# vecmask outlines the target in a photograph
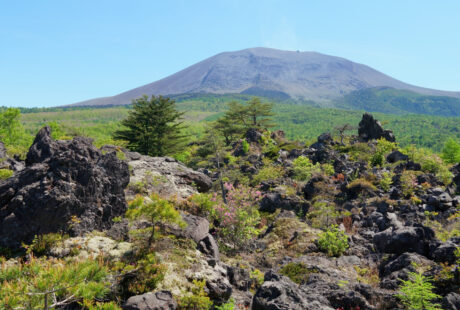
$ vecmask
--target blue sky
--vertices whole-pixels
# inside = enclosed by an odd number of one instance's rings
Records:
[[[272,0],[154,1],[104,1],[100,0],[58,1],[36,0],[22,1],[0,0],[0,106],[58,106],[97,97],[113,95],[158,80],[217,53],[259,46],[290,50],[313,51],[343,57],[372,67],[400,80],[420,86],[438,89],[460,91],[460,1],[352,1],[276,1]]]

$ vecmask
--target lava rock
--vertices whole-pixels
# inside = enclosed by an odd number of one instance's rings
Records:
[[[410,158],[408,156],[404,154],[399,151],[394,151],[388,155],[386,159],[388,163],[394,163],[400,161],[406,161]]]
[[[436,262],[453,264],[456,260],[456,257],[455,252],[458,246],[454,243],[450,241],[448,241],[443,243],[434,250],[433,255],[432,253],[433,258]]]
[[[173,310],[177,309],[177,302],[173,298],[171,292],[167,291],[161,291],[153,293],[151,292],[140,295],[130,297],[122,307],[123,310]]]
[[[217,261],[219,260],[219,251],[217,243],[212,235],[208,234],[208,235],[198,242],[197,249],[206,255]]]
[[[391,130],[384,130],[381,124],[378,120],[375,120],[373,116],[369,113],[365,113],[360,121],[358,129],[358,133],[360,140],[366,142],[374,139],[377,140],[383,138],[391,142],[395,142],[395,138]]]
[[[252,310],[264,310],[268,309],[273,310],[331,310],[333,309],[326,298],[321,295],[297,285],[288,278],[277,274],[272,271],[268,271],[265,275],[264,279],[265,281],[257,291],[253,298]]]
[[[188,237],[192,239],[197,243],[199,242],[209,234],[209,225],[210,227],[209,221],[205,218],[188,214],[182,214],[183,221],[184,220],[187,224],[187,226],[185,230],[186,237]]]
[[[429,241],[433,239],[434,234],[430,229],[423,227],[404,227],[397,229],[390,228],[382,232],[380,232],[374,235],[373,240],[375,246],[378,251],[386,253],[401,254],[404,252],[415,252],[426,256],[428,252]]]
[[[460,295],[456,293],[452,292],[451,292],[443,298],[442,303],[443,309],[448,310],[460,310]]]
[[[214,279],[206,281],[206,287],[209,298],[217,304],[220,305],[228,301],[232,293],[232,287],[231,285],[226,278],[222,277],[219,277]]]
[[[246,140],[250,143],[252,142],[255,143],[259,143],[263,135],[263,134],[262,130],[256,128],[252,128],[247,131],[245,136]]]
[[[282,194],[278,192],[272,192],[266,194],[262,199],[260,203],[260,211],[273,213],[278,209],[286,210],[301,211],[304,213],[308,211],[310,204],[296,196],[287,196]]]
[[[55,232],[63,232],[75,236],[90,231],[108,229],[113,223],[112,218],[125,214],[126,206],[124,190],[129,182],[129,169],[127,163],[119,160],[114,152],[104,155],[100,150],[93,146],[90,139],[78,137],[70,141],[54,141],[51,137],[51,131],[49,127],[44,127],[38,133],[27,155],[26,168],[0,184],[0,246],[15,248],[20,246],[23,242],[28,243],[37,235]]]

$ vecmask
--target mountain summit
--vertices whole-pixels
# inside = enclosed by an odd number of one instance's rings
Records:
[[[144,94],[151,95],[174,95],[188,93],[208,93],[219,94],[238,93],[310,100],[321,102],[328,102],[341,97],[354,91],[377,87],[390,87],[396,89],[407,90],[424,95],[437,96],[447,96],[460,98],[460,92],[450,92],[424,88],[411,85],[392,78],[365,65],[360,64],[341,58],[313,52],[287,51],[268,48],[251,48],[238,51],[221,53],[202,61],[163,79],[128,91],[111,97],[98,98],[77,103],[74,105],[114,105],[129,104],[131,100]]]

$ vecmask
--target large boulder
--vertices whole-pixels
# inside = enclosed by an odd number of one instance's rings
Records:
[[[202,173],[189,168],[180,162],[170,157],[153,157],[142,155],[141,156],[128,158],[128,163],[131,169],[130,191],[128,191],[128,195],[135,195],[139,190],[147,192],[156,192],[163,196],[176,196],[179,198],[185,198],[197,192],[207,192],[212,186],[212,181],[209,177]],[[139,189],[139,185],[143,187]]]
[[[366,142],[370,140],[383,138],[391,142],[395,142],[395,138],[391,130],[384,130],[380,122],[374,118],[371,114],[365,113],[362,118],[359,124],[358,130],[358,134],[361,141],[365,141]]]
[[[422,255],[427,255],[429,252],[429,243],[434,237],[434,233],[431,229],[424,227],[404,227],[395,229],[391,227],[386,230],[375,234],[373,238],[374,245],[379,252],[397,254],[401,254],[405,252],[415,252]]]
[[[37,235],[60,231],[74,235],[79,235],[96,229],[101,230],[111,228],[113,218],[124,214],[126,207],[124,190],[129,182],[129,169],[127,163],[119,160],[114,152],[103,155],[100,150],[93,146],[89,138],[78,137],[70,141],[56,141],[52,139],[49,127],[44,127],[38,133],[27,155],[26,168],[0,184],[0,246],[9,247],[18,247],[23,242],[28,243]]]
[[[257,291],[253,298],[252,310],[257,310],[331,310],[333,309],[326,298],[316,293],[306,289],[294,283],[289,278],[282,276],[270,271],[265,276],[265,281]]]
[[[151,292],[147,293],[130,297],[123,306],[122,310],[173,310],[177,309],[177,302],[173,298],[171,292],[167,291],[160,291],[155,293]]]

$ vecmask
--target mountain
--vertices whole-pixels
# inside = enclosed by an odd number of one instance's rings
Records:
[[[289,98],[318,101],[323,105],[328,105],[333,101],[354,91],[377,87],[390,87],[395,89],[408,90],[422,95],[435,96],[444,96],[460,98],[460,92],[449,92],[419,87],[401,82],[367,66],[341,58],[313,52],[285,51],[267,48],[251,48],[233,52],[224,52],[204,60],[172,75],[158,81],[109,97],[98,98],[73,104],[80,106],[111,105],[129,104],[133,98],[137,98],[144,94],[151,95],[173,95],[189,93],[209,93],[218,94],[239,93],[262,96],[272,98]]]
[[[435,96],[423,95],[412,91],[397,89],[386,87],[373,87],[354,91],[334,101],[334,107],[355,110],[363,110],[369,112],[377,112],[395,114],[404,114],[409,113],[445,116],[460,116],[460,98],[444,96]]]

